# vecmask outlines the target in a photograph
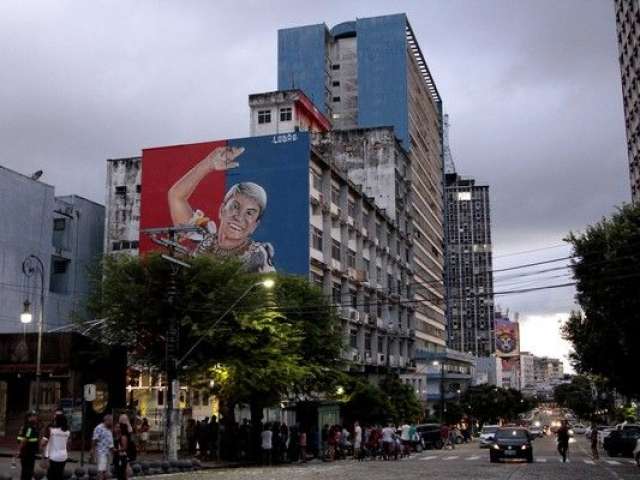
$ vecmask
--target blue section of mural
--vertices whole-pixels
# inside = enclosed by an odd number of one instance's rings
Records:
[[[407,49],[406,42],[406,30],[407,20],[404,14],[357,19],[358,90],[358,127],[374,127],[384,125],[393,125],[396,135],[402,142],[406,149],[410,148],[408,121]]]
[[[271,243],[274,250],[273,264],[278,272],[308,276],[309,266],[309,173],[310,139],[307,133],[291,134],[228,140],[229,146],[242,147],[246,150],[238,157],[239,167],[226,171],[226,192],[232,185],[242,182],[253,182],[264,188],[267,196],[267,205],[258,227],[252,237],[255,241]]]
[[[327,115],[325,88],[326,70],[326,43],[327,29],[324,24],[306,26],[279,30],[278,35],[278,90],[301,89],[323,114]]]

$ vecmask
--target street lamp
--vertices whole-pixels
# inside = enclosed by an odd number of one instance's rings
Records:
[[[43,333],[44,313],[45,301],[44,297],[45,293],[45,280],[44,282],[45,270],[44,265],[41,259],[35,255],[29,255],[24,260],[22,264],[22,268],[24,275],[29,278],[38,272],[40,279],[40,306],[38,318],[37,329],[36,377],[35,400],[35,410],[39,412],[40,403],[41,379],[42,337]],[[25,299],[23,311],[20,316],[21,323],[26,324],[31,323],[32,317],[29,300]]]
[[[27,324],[31,323],[33,318],[32,314],[30,310],[30,303],[27,299],[26,301],[25,299],[23,307],[23,311],[20,316],[20,320],[22,324]]]

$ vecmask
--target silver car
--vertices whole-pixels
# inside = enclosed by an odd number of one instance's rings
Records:
[[[496,432],[500,427],[497,425],[488,425],[483,427],[480,433],[479,440],[480,438],[480,448],[489,448],[494,442],[494,437]]]

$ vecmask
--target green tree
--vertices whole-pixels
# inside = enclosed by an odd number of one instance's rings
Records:
[[[558,385],[554,390],[554,399],[556,403],[562,407],[570,409],[580,418],[585,419],[590,419],[593,415],[596,409],[596,403],[593,397],[591,382],[586,376],[575,376],[570,383]]]
[[[171,311],[175,312],[179,327],[179,344],[178,357],[182,357],[202,337],[203,341],[189,355],[181,366],[183,380],[194,382],[213,379],[227,420],[233,420],[233,406],[238,403],[249,403],[259,422],[263,407],[279,401],[284,397],[309,396],[333,390],[343,374],[340,353],[342,337],[338,322],[321,291],[303,279],[274,274],[275,286],[272,291],[251,287],[263,277],[243,272],[239,263],[231,261],[220,262],[204,257],[189,260],[190,268],[180,268],[175,274],[175,295],[173,303],[169,302],[167,290],[172,280],[172,265],[155,253],[138,258],[124,256],[105,258],[90,304],[92,313],[105,322],[98,334],[116,343],[127,345],[135,363],[164,369],[168,319]],[[233,304],[248,291],[239,304]]]
[[[388,375],[380,382],[380,387],[388,399],[391,406],[391,417],[395,423],[407,422],[414,423],[418,421],[423,415],[423,408],[418,398],[414,389],[410,385],[403,383],[397,375]]]
[[[470,387],[464,394],[460,403],[468,415],[478,420],[481,424],[492,423],[496,423],[500,420],[511,421],[516,420],[519,414],[526,412],[532,408],[532,402],[522,396],[521,392],[513,389],[506,389],[487,384]]]
[[[574,256],[573,268],[576,281],[577,299],[582,311],[573,312],[564,327],[563,334],[573,345],[572,361],[578,372],[585,374],[600,375],[608,379],[611,386],[621,393],[634,397],[640,396],[640,383],[636,381],[637,367],[640,363],[640,351],[637,347],[637,340],[640,336],[640,243],[640,207],[627,205],[618,210],[614,215],[588,227],[583,234],[571,233],[566,240],[572,244]]]

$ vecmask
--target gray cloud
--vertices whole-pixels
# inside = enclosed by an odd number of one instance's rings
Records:
[[[77,193],[103,202],[105,158],[138,154],[142,147],[248,135],[247,94],[276,88],[276,29],[325,21],[329,26],[348,19],[403,11],[407,12],[452,118],[451,143],[458,170],[491,185],[494,237],[497,254],[555,244],[568,232],[595,220],[629,197],[628,177],[614,16],[611,2],[597,0],[465,1],[461,0],[398,2],[373,1],[279,2],[246,1],[26,2],[7,0],[0,3],[0,120],[1,164],[25,173],[44,168],[44,180],[55,185],[58,193]],[[507,297],[499,302],[528,314],[566,311],[572,303],[571,289],[549,293]],[[553,256],[554,250],[496,260],[497,267]]]

